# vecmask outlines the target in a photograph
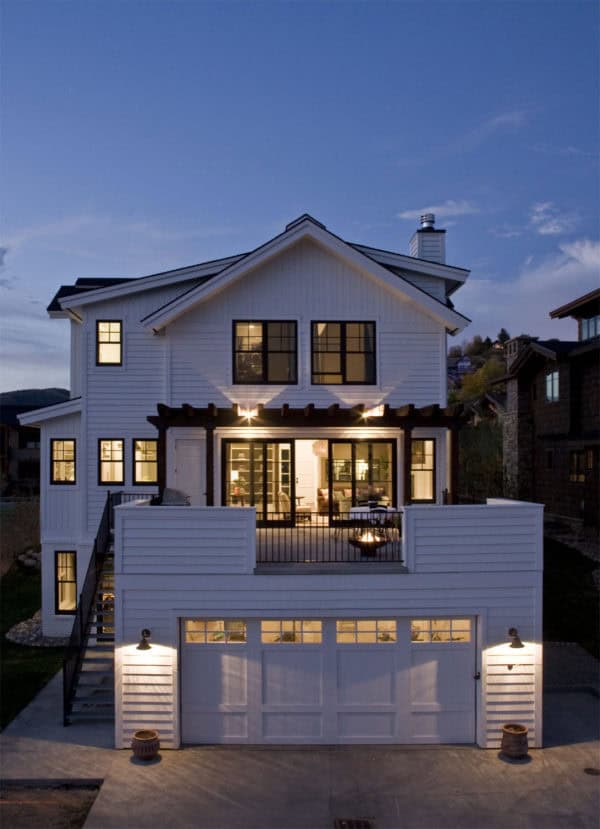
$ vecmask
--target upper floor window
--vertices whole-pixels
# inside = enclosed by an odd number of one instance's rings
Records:
[[[51,439],[50,444],[51,466],[51,473],[50,480],[51,484],[76,484],[76,443],[74,439]]]
[[[96,361],[97,365],[122,365],[122,322],[119,320],[108,320],[102,321],[98,320],[96,324]]]
[[[581,340],[586,340],[600,335],[600,315],[595,315],[595,316],[581,320]]]
[[[99,439],[99,484],[124,484],[124,441],[121,439]]]
[[[546,400],[549,402],[555,402],[559,400],[559,374],[558,370],[555,370],[546,375]]]
[[[312,322],[312,384],[376,384],[375,360],[375,322]]]
[[[133,484],[147,485],[156,484],[158,480],[157,440],[153,439],[145,439],[139,440],[135,439],[133,442]]]
[[[297,380],[297,323],[293,321],[234,321],[233,326],[233,382],[240,384],[295,384]]]

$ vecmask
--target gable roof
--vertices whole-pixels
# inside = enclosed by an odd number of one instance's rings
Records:
[[[82,408],[82,401],[80,396],[61,403],[51,405],[30,411],[19,415],[19,421],[21,425],[30,426],[36,426],[43,422],[67,415],[80,413]]]
[[[452,333],[462,330],[468,323],[468,319],[401,276],[327,230],[322,224],[306,214],[286,226],[282,233],[232,263],[210,279],[190,289],[149,314],[142,321],[143,325],[156,331],[160,330],[183,314],[226,288],[241,277],[302,240],[310,239],[343,260],[348,264],[381,283],[415,304],[422,310],[439,321]],[[418,268],[420,263],[423,272],[431,273],[430,263],[414,260],[418,263],[411,270]],[[412,257],[404,257],[411,263]]]
[[[533,341],[523,349],[513,362],[506,376],[498,380],[515,377],[518,373],[527,363],[536,358],[540,359],[557,361],[561,358],[574,358],[580,355],[600,348],[600,340],[580,341],[567,341],[555,339],[543,341]]]
[[[600,287],[550,312],[549,315],[552,318],[564,318],[568,316],[579,318],[594,314],[600,312]]]

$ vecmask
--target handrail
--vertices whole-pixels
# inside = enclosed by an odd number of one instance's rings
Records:
[[[63,725],[69,725],[69,717],[77,678],[81,665],[86,637],[86,632],[92,611],[99,576],[105,557],[110,545],[110,538],[114,506],[121,501],[121,492],[113,493],[108,492],[87,570],[81,590],[70,637],[67,645],[63,662]]]

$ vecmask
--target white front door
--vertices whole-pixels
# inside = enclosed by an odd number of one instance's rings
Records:
[[[192,506],[206,506],[205,449],[205,440],[197,439],[175,439],[175,448],[174,487],[190,496],[190,502]]]
[[[189,743],[297,744],[302,743],[470,743],[475,741],[474,620],[350,619],[222,620],[214,619],[187,619],[182,622],[181,698],[182,742]]]

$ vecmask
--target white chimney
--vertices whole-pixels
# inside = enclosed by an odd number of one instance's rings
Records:
[[[433,213],[427,213],[420,216],[421,227],[415,232],[410,241],[410,255],[417,258],[445,264],[445,230],[436,229],[434,226],[435,222],[435,217]]]

